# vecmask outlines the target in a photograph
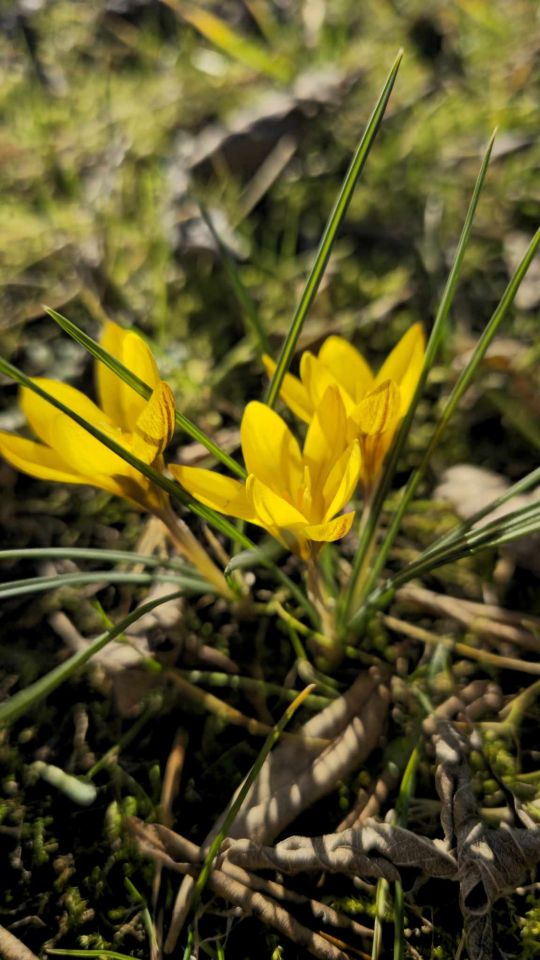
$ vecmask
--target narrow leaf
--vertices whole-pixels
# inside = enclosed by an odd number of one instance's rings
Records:
[[[385,465],[384,471],[372,502],[358,549],[353,563],[353,567],[344,607],[344,616],[346,622],[358,599],[356,587],[359,574],[370,549],[378,527],[380,515],[393,478],[400,455],[410,430],[419,400],[423,391],[427,377],[435,359],[446,324],[453,301],[477,206],[486,175],[495,137],[495,131],[487,146],[471,199],[451,270],[445,287],[426,349],[424,364],[413,399],[403,420]]]
[[[290,365],[303,324],[316,295],[332,250],[337,234],[350,203],[357,182],[363,170],[370,151],[378,132],[389,100],[404,51],[399,51],[352,160],[335,204],[322,236],[315,260],[293,317],[269,387],[266,401],[271,407],[275,405],[283,379]]]
[[[425,473],[433,452],[439,443],[449,421],[463,395],[469,386],[488,348],[502,323],[507,316],[520,285],[537,251],[540,240],[540,228],[536,233],[477,344],[472,356],[460,375],[448,399],[419,466],[409,479],[399,504],[393,515],[388,531],[378,550],[366,584],[366,594],[372,588],[384,566],[389,552],[397,534],[403,517]]]
[[[162,604],[182,596],[181,592],[175,592],[148,602],[138,607],[109,630],[97,637],[84,649],[76,652],[66,661],[55,668],[43,677],[16,693],[6,701],[0,704],[0,727],[10,724],[47,697],[59,686],[68,679],[81,667],[110,642],[126,631],[128,627],[145,614]]]

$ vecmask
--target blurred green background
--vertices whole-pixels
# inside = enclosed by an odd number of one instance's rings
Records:
[[[406,52],[388,112],[303,337],[303,346],[333,329],[351,337],[375,359],[415,319],[430,323],[460,229],[485,142],[496,124],[500,132],[454,312],[455,328],[465,339],[482,329],[538,216],[538,5],[526,0],[467,0],[439,3],[333,0],[189,4],[181,0],[111,0],[107,3],[55,2],[7,4],[1,12],[0,245],[2,347],[29,372],[70,378],[80,373],[82,356],[42,315],[41,303],[52,305],[94,332],[103,313],[121,322],[133,323],[156,340],[163,368],[185,406],[213,430],[261,385],[251,362],[257,354],[220,256],[198,209],[202,197],[265,327],[274,351],[278,349],[348,161],[399,46]],[[537,305],[539,286],[527,280],[520,302],[525,313]],[[527,342],[531,327],[518,313],[514,332]]]

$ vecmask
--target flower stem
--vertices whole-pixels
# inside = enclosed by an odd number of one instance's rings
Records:
[[[219,593],[227,599],[234,599],[234,595],[223,574],[214,563],[205,549],[195,537],[185,522],[175,514],[168,505],[158,516],[165,526],[169,537],[180,554],[190,561],[199,571],[208,582],[215,586]]]
[[[328,666],[335,666],[341,658],[342,650],[336,627],[335,613],[332,601],[327,592],[315,554],[311,553],[307,562],[307,586],[308,596],[320,617],[321,629],[316,635],[312,635],[318,652],[322,655]]]

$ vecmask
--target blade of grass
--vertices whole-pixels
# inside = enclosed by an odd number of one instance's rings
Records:
[[[246,329],[247,334],[251,338],[260,354],[269,353],[270,349],[268,341],[255,304],[246,289],[240,277],[236,263],[225,243],[223,242],[214,225],[205,204],[199,199],[197,199],[202,216],[217,246],[232,289],[240,306]]]
[[[129,551],[73,547],[43,547],[41,548],[12,548],[0,551],[0,561],[11,559],[60,559],[83,560],[97,560],[101,562],[124,563],[154,567],[170,568],[189,576],[194,574],[193,568],[174,557],[141,554]]]
[[[540,228],[534,236],[527,250],[509,283],[500,301],[477,344],[472,356],[459,377],[448,399],[419,466],[410,477],[397,508],[393,514],[387,533],[378,549],[365,586],[366,595],[370,592],[385,564],[388,555],[399,529],[403,517],[425,473],[434,450],[438,444],[461,398],[469,386],[488,348],[500,326],[507,316],[520,285],[536,253],[540,240]]]
[[[46,952],[50,955],[62,956],[80,958],[97,958],[97,960],[133,960],[133,955],[128,955],[112,950],[102,948],[100,949],[74,949],[46,948]]]
[[[466,520],[456,526],[446,534],[435,541],[422,553],[422,558],[426,558],[437,552],[443,547],[453,542],[484,518],[516,496],[526,492],[540,483],[540,467],[535,469],[511,486],[505,492],[472,515]]]
[[[196,909],[207,882],[214,861],[223,841],[227,836],[236,817],[251,787],[258,775],[268,755],[280,737],[283,731],[303,702],[315,690],[316,684],[310,684],[296,696],[294,700],[287,708],[278,722],[268,736],[256,760],[231,804],[225,816],[221,829],[214,839],[207,853],[193,891],[190,906],[193,911]]]
[[[380,127],[394,84],[403,54],[400,50],[388,75],[386,81],[351,162],[330,217],[323,233],[315,259],[299,302],[297,306],[268,390],[266,402],[271,408],[275,405],[283,379],[290,365],[303,324],[316,295],[332,250],[337,234],[350,203],[358,179],[362,172]]]
[[[482,551],[509,543],[540,531],[540,500],[490,522],[479,529],[469,530],[459,537],[444,545],[437,551],[426,552],[387,580],[367,597],[365,602],[352,618],[349,627],[357,629],[374,609],[382,609],[390,602],[398,588],[411,580],[422,576],[442,566]]]
[[[130,584],[149,585],[155,583],[166,583],[173,584],[187,593],[204,594],[217,592],[217,588],[202,579],[177,575],[120,572],[103,570],[105,571],[76,572],[24,579],[0,583],[0,600],[15,596],[26,595],[57,589],[64,586],[70,586],[74,587],[87,585],[93,583],[102,583],[104,587],[113,584]]]
[[[214,46],[228,55],[231,59],[241,63],[260,73],[284,83],[291,79],[292,68],[284,57],[273,52],[268,52],[259,44],[232,29],[225,21],[213,13],[185,0],[164,0],[164,2]]]
[[[97,360],[102,362],[142,397],[148,399],[151,395],[152,391],[150,387],[116,358],[100,344],[83,331],[74,323],[55,310],[44,305],[43,309],[63,330],[92,354]],[[219,461],[236,475],[244,479],[246,475],[244,468],[225,452],[206,434],[183,414],[176,410],[175,415],[176,424],[183,432],[202,445]]]
[[[147,602],[119,621],[112,629],[108,630],[90,642],[86,648],[75,653],[70,658],[24,689],[19,691],[7,700],[0,704],[0,727],[12,723],[29,710],[48,696],[109,643],[126,631],[128,627],[145,614],[162,604],[181,597],[182,593],[177,591]]]
[[[343,617],[346,624],[359,598],[357,596],[357,583],[377,530],[383,506],[393,478],[399,458],[414,418],[416,408],[437,353],[453,301],[478,202],[487,172],[496,132],[494,131],[486,149],[471,199],[451,270],[446,283],[427,345],[423,368],[412,401],[399,429],[398,433],[386,462],[385,468],[371,505],[354,560],[349,586],[345,599]]]

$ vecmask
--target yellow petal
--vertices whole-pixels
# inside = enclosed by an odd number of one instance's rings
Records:
[[[241,425],[241,440],[244,459],[248,473],[254,475],[265,484],[286,495],[292,496],[301,484],[303,473],[303,463],[298,443],[281,417],[267,405],[253,400],[245,409]]]
[[[334,387],[339,390],[344,407],[348,415],[354,408],[354,401],[327,366],[307,350],[302,356],[300,366],[301,377],[314,409],[320,405],[326,392],[329,387]]]
[[[107,322],[104,327],[101,339],[101,345],[153,390],[160,382],[159,372],[154,358],[149,348],[139,335],[132,331],[128,331],[112,322]],[[98,361],[96,369],[97,388],[100,404],[116,425],[127,431],[133,430],[136,421],[143,411],[147,401],[129,386],[103,363]]]
[[[280,390],[280,397],[294,414],[304,421],[309,422],[313,412],[313,407],[305,387],[301,381],[294,375],[287,373],[284,378]],[[262,360],[268,375],[271,378],[275,372],[276,364],[268,355],[263,355]]]
[[[327,479],[323,489],[323,501],[326,506],[324,520],[328,521],[349,502],[358,484],[361,466],[361,453],[358,441],[354,441],[336,462]]]
[[[312,483],[315,488],[319,485],[321,477],[325,477],[330,467],[342,453],[346,446],[347,420],[340,390],[335,384],[328,386],[321,402],[318,406],[309,426],[304,445],[303,453],[304,459],[310,468]]]
[[[372,436],[380,434],[394,426],[399,418],[401,403],[400,392],[393,381],[387,380],[371,391],[355,409],[352,418],[361,434]]]
[[[57,426],[60,417],[70,422],[68,415],[59,412],[55,407],[28,388],[22,387],[20,394],[20,405],[33,431],[39,439],[62,454],[62,450],[57,441]],[[80,391],[69,385],[56,381],[43,378],[34,378],[33,382],[62,403],[94,426],[104,430],[112,428],[112,423],[109,417]]]
[[[121,379],[104,363],[96,360],[95,371],[96,388],[100,406],[117,426],[125,427],[120,396],[120,389]],[[123,354],[122,347],[126,331],[115,323],[109,321],[104,324],[100,339],[101,346],[123,363]]]
[[[361,476],[365,496],[369,496],[376,486],[378,482],[384,460],[388,451],[392,444],[395,436],[395,425],[383,433],[370,436],[365,436],[362,441],[362,453]]]
[[[175,403],[173,394],[167,383],[160,381],[151,396],[150,400],[146,402],[143,411],[136,422],[133,434],[132,452],[147,464],[153,463],[157,456],[162,453],[172,437],[175,427]]]
[[[319,352],[318,358],[331,372],[336,379],[357,404],[373,386],[374,376],[368,364],[356,348],[342,337],[336,336],[331,336],[326,339]]]
[[[161,381],[156,362],[150,349],[141,337],[132,331],[128,331],[125,336],[123,344],[123,352],[122,361],[129,370],[143,381],[154,391]],[[127,429],[133,430],[137,420],[143,411],[147,401],[123,381],[120,381],[121,399],[124,419]]]
[[[41,444],[0,430],[0,453],[12,466],[34,477],[41,479],[67,483],[85,483],[88,482],[71,470],[58,453]]]
[[[73,471],[86,478],[85,482],[98,486],[104,486],[103,477],[116,478],[129,477],[136,479],[141,475],[123,459],[94,437],[83,427],[62,413],[57,413],[50,427],[54,432],[55,448]],[[103,423],[100,427],[105,435],[129,450],[128,438],[118,429],[112,428]],[[108,483],[105,488],[117,493],[120,491],[116,480],[112,488]]]
[[[413,397],[423,365],[425,350],[425,336],[421,324],[417,323],[412,326],[403,336],[388,357],[376,377],[375,384],[379,385],[388,379],[392,380],[400,387],[401,395],[401,402],[400,417],[405,414]]]
[[[307,539],[319,542],[332,542],[340,539],[349,532],[355,515],[354,511],[341,515],[328,522],[305,527],[302,532]]]
[[[169,469],[173,475],[186,490],[202,503],[222,513],[251,522],[256,522],[253,508],[247,497],[245,485],[236,480],[207,469],[170,464]]]
[[[267,528],[274,527],[280,529],[285,529],[305,526],[307,520],[300,511],[255,476],[249,475],[246,487],[247,495],[252,504],[259,523]]]

